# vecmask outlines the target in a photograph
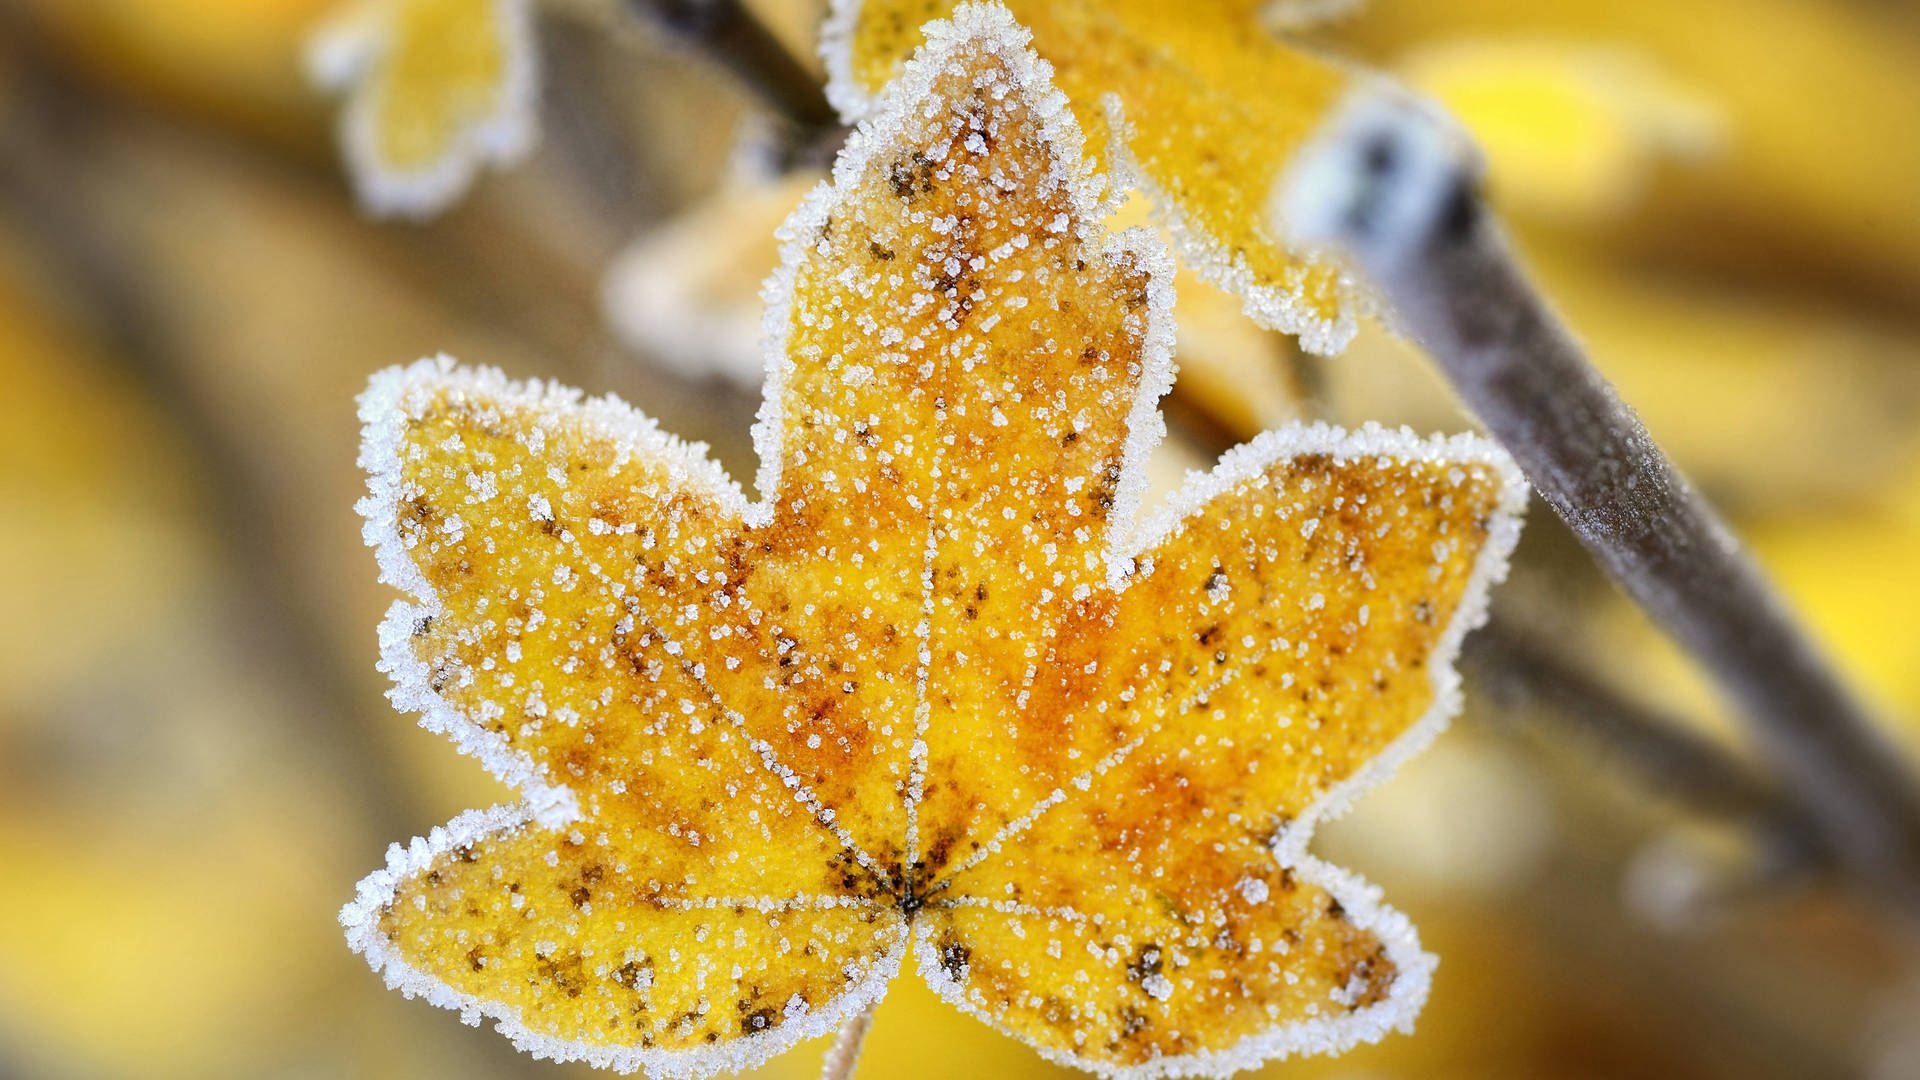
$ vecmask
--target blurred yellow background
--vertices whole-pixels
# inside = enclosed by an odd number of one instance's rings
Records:
[[[354,397],[375,369],[437,351],[623,396],[749,477],[756,391],[625,344],[601,313],[602,272],[633,236],[723,199],[749,107],[724,77],[589,0],[537,4],[541,144],[522,165],[484,174],[473,193],[428,225],[377,223],[358,212],[333,139],[336,103],[307,84],[301,50],[330,0],[0,0],[0,842],[0,1076],[586,1076],[516,1055],[500,1037],[387,991],[342,942],[333,915],[386,846],[507,793],[384,701],[373,630],[389,599],[359,538]],[[1492,188],[1544,285],[1662,442],[1725,509],[1907,751],[1920,753],[1920,9],[1868,0],[1380,1],[1305,34],[1315,46],[1389,70],[1451,105],[1488,148]],[[1435,748],[1323,836],[1324,850],[1383,885],[1443,961],[1419,1032],[1333,1060],[1277,1064],[1261,1075],[1317,1077],[1920,1077],[1920,955],[1893,924],[1832,884],[1745,882],[1751,837],[1701,821],[1607,768],[1608,749],[1560,738],[1561,726],[1484,715],[1470,712]],[[1542,632],[1629,699],[1671,712],[1738,750],[1739,730],[1695,676],[1595,575],[1545,512],[1536,513],[1502,616]],[[1291,411],[1455,430],[1468,425],[1410,347],[1371,327],[1346,356],[1315,364],[1244,325],[1224,355],[1295,373],[1259,424]],[[1064,1076],[936,1000],[908,976],[879,1010],[862,1077]],[[816,9],[785,0],[762,11],[810,62]],[[1171,460],[1197,464],[1205,427],[1177,412]],[[766,1076],[813,1076],[824,1047],[814,1044],[768,1066]],[[1192,344],[1195,407],[1206,415],[1204,344]],[[1676,900],[1692,874],[1731,895]],[[751,286],[771,263],[713,268]],[[1198,291],[1177,313],[1217,320]]]

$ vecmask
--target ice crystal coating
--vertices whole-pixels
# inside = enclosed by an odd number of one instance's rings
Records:
[[[1351,80],[1343,68],[1280,41],[1269,29],[1267,4],[1253,0],[1204,0],[1176,5],[1157,0],[1007,0],[1005,14],[982,17],[1017,20],[1054,72],[1095,152],[1127,184],[1146,192],[1175,238],[1183,261],[1215,285],[1240,297],[1248,315],[1265,327],[1295,335],[1312,353],[1335,354],[1351,340],[1364,304],[1355,285],[1334,263],[1292,251],[1265,213],[1268,194],[1290,158]],[[923,24],[940,17],[970,18],[956,0],[833,0],[822,43],[831,100],[849,119],[866,114],[879,92],[924,39]]]
[[[1284,1054],[1334,1051],[1409,1024],[1423,1002],[1433,961],[1371,886],[1306,854],[1313,826],[1430,739],[1459,703],[1452,660],[1515,540],[1523,491],[1509,461],[1485,441],[1303,426],[1236,449],[1149,519],[1139,518],[1145,454],[1162,432],[1156,404],[1171,378],[1168,261],[1145,231],[1105,237],[1073,114],[1005,18],[977,10],[931,30],[930,44],[786,227],[783,266],[768,285],[769,372],[756,502],[703,456],[620,403],[434,359],[380,374],[363,398],[366,531],[387,581],[407,591],[381,631],[395,699],[527,794],[524,805],[470,814],[391,854],[341,914],[352,943],[395,987],[499,1027],[534,1054],[674,1077],[745,1068],[861,1013],[912,955],[927,982],[958,1007],[1061,1062],[1108,1076],[1222,1075]]]
[[[689,212],[633,241],[612,263],[603,281],[602,300],[608,322],[628,343],[662,365],[690,378],[720,378],[758,391],[767,372],[762,347],[763,308],[758,287],[781,255],[774,231],[818,181],[802,172],[771,183],[729,185]],[[1277,355],[1284,343],[1245,317],[1239,300],[1182,269],[1172,281],[1179,316],[1175,354],[1179,373],[1171,392],[1176,402],[1196,409],[1245,437],[1299,418],[1307,391]],[[1139,200],[1127,200],[1108,224],[1135,219],[1144,226],[1150,220]]]
[[[340,143],[361,204],[372,214],[424,218],[439,213],[466,191],[481,166],[515,162],[530,149],[536,137],[537,59],[529,0],[354,0],[316,32],[308,46],[308,66],[316,84],[348,95],[339,120]]]

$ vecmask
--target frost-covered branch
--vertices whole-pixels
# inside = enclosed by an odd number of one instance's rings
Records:
[[[1847,868],[1909,911],[1920,911],[1920,792],[1901,759],[1793,620],[1725,524],[1664,455],[1525,276],[1501,229],[1478,196],[1478,157],[1445,116],[1393,90],[1370,87],[1358,95],[1305,151],[1277,194],[1275,211],[1293,237],[1342,249],[1383,296],[1398,327],[1430,352],[1465,403],[1517,459],[1546,502],[1569,524],[1602,567],[1709,670],[1746,720],[1762,752],[1821,830],[1821,840]]]

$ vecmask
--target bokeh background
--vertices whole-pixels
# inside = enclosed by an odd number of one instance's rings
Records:
[[[539,4],[542,144],[429,225],[376,222],[358,212],[332,136],[336,105],[305,82],[301,44],[331,0],[0,0],[0,1077],[587,1076],[518,1056],[496,1035],[388,991],[343,944],[333,914],[387,845],[506,793],[383,700],[373,629],[389,600],[357,535],[354,396],[373,370],[437,351],[622,395],[751,476],[752,381],[625,324],[664,278],[713,321],[705,341],[737,337],[773,248],[762,237],[790,195],[742,163],[757,111],[719,70],[640,27],[607,0]],[[1727,512],[1908,755],[1920,753],[1920,6],[1893,0],[1449,0],[1378,0],[1332,23],[1300,30],[1317,45],[1394,72],[1453,106],[1489,150],[1492,191],[1548,291],[1659,437]],[[1785,844],[1743,800],[1718,798],[1697,770],[1643,768],[1648,749],[1581,720],[1565,694],[1533,700],[1524,676],[1476,696],[1453,732],[1321,838],[1321,850],[1383,884],[1443,961],[1420,1031],[1336,1060],[1272,1065],[1264,1075],[1314,1077],[1920,1077],[1920,955],[1908,930]],[[1198,292],[1181,298],[1190,368],[1165,465],[1200,464],[1227,439],[1292,415],[1468,427],[1418,355],[1376,327],[1337,360],[1303,358]],[[1740,725],[1538,512],[1497,624],[1527,655],[1494,652],[1480,674],[1540,663],[1593,709],[1645,709],[1744,763]],[[948,1010],[906,977],[880,1010],[861,1074],[867,1078],[1059,1075],[1021,1047]],[[810,65],[818,10],[800,1],[754,7]],[[767,1066],[767,1076],[813,1076],[818,1043]],[[606,275],[638,236],[654,274]]]

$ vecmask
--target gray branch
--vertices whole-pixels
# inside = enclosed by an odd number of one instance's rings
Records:
[[[1920,794],[1901,759],[1798,627],[1728,528],[1661,451],[1529,281],[1478,193],[1479,161],[1445,116],[1385,88],[1368,88],[1357,97],[1302,156],[1277,195],[1276,213],[1297,240],[1337,246],[1376,287],[1398,328],[1429,351],[1464,402],[1514,456],[1549,506],[1569,524],[1600,566],[1710,672],[1745,719],[1760,750],[1821,830],[1820,841],[1852,872],[1909,912],[1920,912]]]

